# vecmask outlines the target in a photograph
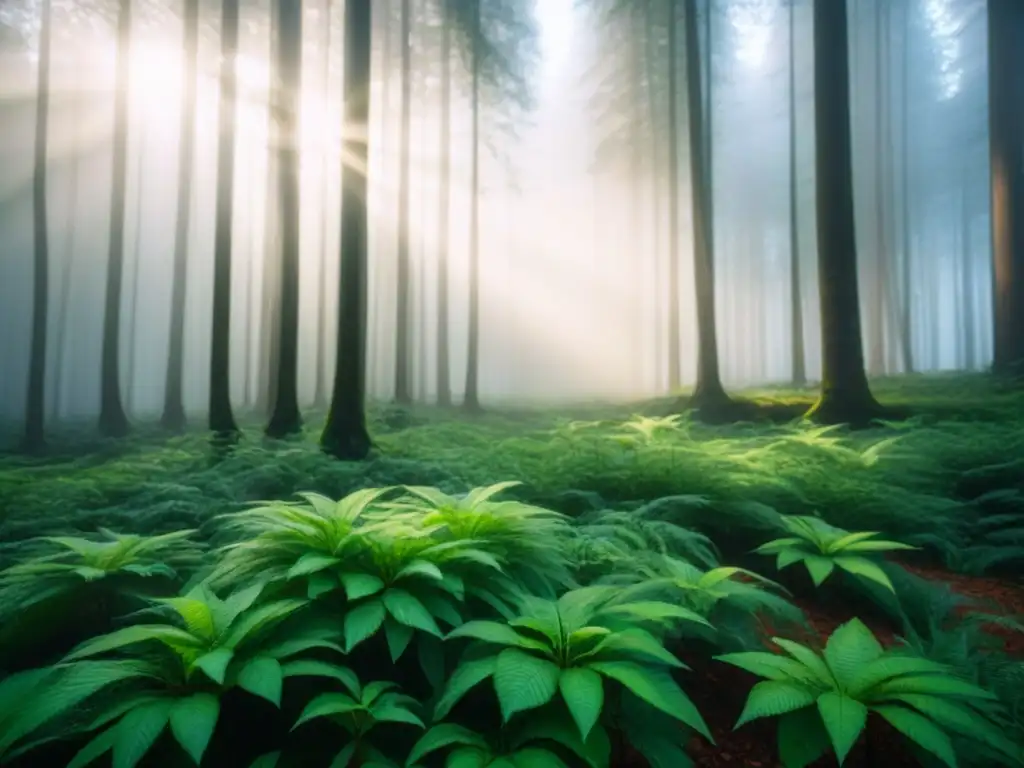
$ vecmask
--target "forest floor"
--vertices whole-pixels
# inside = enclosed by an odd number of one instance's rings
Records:
[[[367,463],[338,463],[324,456],[315,445],[320,419],[309,413],[307,433],[287,442],[265,440],[255,422],[246,427],[243,441],[228,455],[214,454],[201,430],[168,439],[154,426],[142,426],[126,441],[102,441],[85,429],[60,436],[49,458],[0,455],[0,569],[19,559],[26,539],[46,534],[91,533],[99,527],[146,534],[192,528],[207,538],[212,518],[258,500],[292,498],[297,491],[315,491],[336,499],[361,487],[395,485],[433,486],[452,494],[512,479],[523,483],[507,495],[585,519],[606,510],[635,511],[709,536],[724,563],[756,568],[787,586],[807,619],[797,639],[820,648],[830,632],[857,613],[884,645],[911,644],[997,692],[1013,715],[1007,729],[1024,735],[1024,628],[1014,618],[1024,616],[1024,394],[984,376],[917,376],[873,382],[879,401],[913,409],[913,419],[854,432],[793,422],[710,426],[670,415],[673,399],[623,406],[495,409],[472,417],[436,408],[371,407],[369,427],[378,449]],[[779,515],[816,515],[849,531],[881,531],[888,537],[920,548],[885,565],[902,598],[899,611],[860,592],[854,596],[838,576],[816,591],[794,566],[784,580],[763,556],[749,555]],[[731,667],[690,656],[684,647],[678,653],[694,670],[683,675],[684,684],[711,728],[716,746],[695,738],[688,749],[699,766],[777,766],[774,729],[763,721],[732,730],[754,678]],[[920,765],[897,734],[883,723],[873,723],[845,764]],[[772,413],[812,403],[813,391],[769,389],[742,394]],[[776,630],[766,621],[761,624],[766,643]],[[623,765],[645,765],[640,758],[623,757]]]

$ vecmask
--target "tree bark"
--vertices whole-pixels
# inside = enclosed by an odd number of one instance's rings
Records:
[[[327,302],[327,271],[328,245],[330,176],[326,170],[330,167],[331,149],[331,137],[329,131],[324,140],[322,175],[322,198],[320,260],[320,274],[318,288],[317,338],[316,342],[314,404],[317,409],[325,408],[327,403],[326,382],[326,330],[328,321]],[[329,114],[330,72],[331,22],[332,0],[324,0],[324,16],[321,43],[323,47],[323,77],[325,113]]]
[[[402,85],[400,106],[399,171],[398,230],[396,323],[395,402],[406,406],[412,402],[412,378],[410,368],[410,312],[412,300],[410,256],[410,203],[411,125],[412,95],[411,0],[402,0],[400,27],[400,61]]]
[[[479,42],[482,34],[481,5],[483,0],[473,0],[474,19],[472,45],[471,101],[472,129],[471,147],[470,216],[469,302],[467,368],[463,406],[468,411],[480,411],[479,386],[480,309],[479,304],[480,281],[479,254],[479,194],[479,164],[480,59]]]
[[[789,49],[788,66],[789,100],[789,211],[790,257],[789,283],[791,308],[790,327],[792,363],[791,370],[792,383],[799,386],[806,384],[806,355],[804,339],[803,302],[799,217],[799,167],[797,151],[797,117],[795,31],[795,7],[797,0],[789,0],[788,20],[789,26]]]
[[[335,371],[331,404],[321,439],[321,446],[326,453],[343,460],[360,460],[366,458],[372,447],[366,427],[364,410],[366,367],[365,341],[368,246],[367,183],[370,137],[358,135],[370,124],[371,0],[345,0],[344,81],[344,111],[342,166],[342,207],[338,326]]]
[[[442,51],[440,137],[439,161],[440,168],[437,299],[437,404],[443,407],[450,406],[452,401],[450,365],[449,312],[449,264],[451,185],[451,91],[452,65],[451,24],[448,13],[450,0],[442,0]]]
[[[865,372],[861,333],[853,191],[850,113],[849,39],[846,0],[814,0],[814,52],[818,260],[823,366],[820,398],[807,415],[823,423],[867,424],[883,410],[871,393]]]

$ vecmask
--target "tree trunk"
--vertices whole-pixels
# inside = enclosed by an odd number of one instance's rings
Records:
[[[689,405],[708,414],[729,405],[730,399],[721,384],[717,340],[713,259],[714,251],[711,206],[712,179],[708,162],[710,155],[710,140],[704,137],[705,127],[701,89],[701,62],[696,13],[696,0],[685,0],[684,11],[687,95],[691,176],[691,205],[693,226],[695,285],[698,341],[697,381]]]
[[[850,110],[849,44],[846,0],[814,0],[814,52],[818,260],[823,366],[820,398],[807,415],[825,423],[865,424],[881,413],[881,408],[871,393],[865,372],[861,333],[853,191]]]
[[[402,0],[400,28],[400,63],[402,80],[399,147],[400,155],[399,177],[397,274],[395,386],[395,399],[398,404],[407,405],[412,402],[412,380],[410,368],[410,310],[412,302],[410,258],[410,186],[412,89],[411,0]]]
[[[963,318],[965,367],[969,370],[977,368],[976,309],[974,270],[972,252],[972,220],[970,202],[970,194],[971,190],[969,169],[965,168],[962,185],[961,207],[961,284],[960,288],[963,298]]]
[[[680,290],[679,286],[680,278],[679,218],[681,205],[679,186],[680,135],[678,95],[678,8],[676,0],[670,0],[669,5],[667,58],[668,62],[668,183],[669,212],[668,284],[668,327],[666,336],[668,375],[668,385],[670,392],[676,392],[681,386]]]
[[[901,280],[902,294],[900,328],[904,373],[913,373],[915,369],[913,341],[912,270],[912,247],[910,201],[910,178],[909,112],[908,105],[910,96],[909,83],[909,70],[910,4],[905,4],[903,11],[903,29],[901,73],[902,82],[901,101],[902,106],[901,127],[901,183],[902,241]]]
[[[139,326],[138,315],[139,299],[141,290],[142,238],[144,174],[144,161],[147,139],[147,125],[144,118],[139,127],[139,144],[137,152],[136,173],[137,179],[134,241],[133,248],[131,302],[129,323],[126,367],[127,371],[125,388],[126,396],[126,409],[129,417],[134,414],[135,402],[136,349]]]
[[[440,165],[437,300],[437,403],[444,408],[452,403],[450,365],[449,312],[449,263],[451,184],[451,91],[452,65],[451,22],[449,18],[449,0],[442,0],[442,50],[440,137],[439,161]]]
[[[302,13],[301,0],[275,0],[271,13],[277,12],[277,55],[275,66],[281,84],[280,101],[281,143],[279,147],[279,203],[282,222],[280,259],[281,287],[278,335],[279,358],[277,370],[273,372],[277,379],[274,407],[266,431],[269,437],[281,438],[301,431],[302,421],[298,403],[299,285],[300,237],[300,147],[299,114],[301,86],[302,40]]]
[[[110,215],[110,227],[103,331],[101,375],[101,406],[98,426],[101,433],[108,437],[122,437],[128,433],[129,423],[122,402],[120,387],[120,338],[121,304],[123,285],[125,206],[126,198],[129,89],[132,43],[132,0],[121,0],[119,7],[117,33],[115,112],[113,140],[113,164]]]
[[[799,217],[799,167],[797,149],[797,116],[795,30],[795,8],[797,0],[790,0],[788,13],[789,31],[788,79],[789,87],[789,210],[790,256],[789,282],[791,307],[790,328],[792,362],[791,373],[792,383],[799,386],[806,384],[806,356],[804,338],[803,301]]]
[[[471,88],[472,134],[471,141],[470,222],[469,301],[467,367],[463,406],[467,411],[480,411],[479,388],[479,340],[480,336],[479,279],[479,173],[480,49],[480,38],[482,34],[481,9],[482,0],[473,0],[474,25],[473,23]]]
[[[230,341],[232,252],[237,84],[236,65],[239,31],[239,0],[222,0],[220,94],[217,145],[217,184],[214,259],[212,334],[210,364],[209,429],[221,438],[230,438],[237,434],[238,428],[233,415],[230,394]]]
[[[884,85],[882,68],[883,54],[882,17],[885,5],[876,2],[874,10],[874,115],[874,180],[875,248],[869,304],[871,311],[870,327],[871,331],[868,347],[868,369],[873,377],[885,374],[885,293],[888,280],[886,274],[888,258],[886,231],[886,215],[884,192],[884,180],[887,167],[884,163],[884,126],[887,115],[882,99]]]
[[[1020,67],[1024,65],[1024,8],[1018,0],[989,0],[988,9],[989,35],[989,116],[994,297],[993,309],[994,337],[993,371],[999,373],[1021,372],[1024,359],[1024,148],[1021,143],[1024,132],[1024,109],[1021,105],[1024,92],[1019,80]]]
[[[183,43],[185,54],[185,69],[181,100],[181,117],[179,130],[180,150],[178,165],[177,203],[168,364],[167,362],[164,403],[161,422],[164,428],[175,433],[184,429],[186,422],[183,399],[184,357],[184,335],[188,261],[195,154],[195,117],[198,69],[199,33],[199,0],[185,0],[183,11]]]
[[[366,428],[364,408],[366,367],[365,344],[368,246],[367,177],[370,138],[359,135],[370,122],[371,0],[345,0],[344,79],[344,127],[342,161],[342,213],[340,251],[340,285],[336,361],[331,404],[321,439],[323,451],[343,460],[361,460],[368,455],[372,446]]]
[[[50,59],[52,28],[52,10],[50,0],[43,0],[41,7],[33,181],[34,265],[31,347],[28,382],[24,442],[26,450],[33,452],[42,450],[45,444],[45,424],[47,333],[49,298],[49,254],[47,200],[47,159],[50,91]]]
[[[326,382],[326,330],[328,321],[327,302],[327,267],[329,215],[329,204],[330,177],[327,170],[330,166],[331,150],[331,136],[329,131],[324,140],[322,175],[322,199],[320,261],[320,272],[318,287],[317,339],[316,343],[314,405],[318,409],[324,409],[327,403]],[[329,115],[330,71],[331,23],[332,0],[324,0],[324,16],[322,33],[324,94],[325,113]]]

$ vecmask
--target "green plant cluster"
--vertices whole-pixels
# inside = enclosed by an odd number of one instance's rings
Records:
[[[721,563],[718,548],[704,535],[652,514],[596,513],[577,520],[534,504],[499,497],[517,484],[498,483],[455,496],[430,486],[406,485],[359,489],[337,500],[307,492],[294,502],[266,502],[219,516],[212,524],[222,541],[200,562],[186,532],[149,538],[104,533],[102,540],[67,537],[40,540],[41,551],[0,575],[0,590],[13,590],[47,622],[20,626],[29,645],[55,635],[56,657],[0,680],[0,763],[42,764],[70,744],[69,768],[109,760],[113,768],[172,765],[327,766],[334,768],[608,768],[626,743],[656,766],[686,767],[691,738],[714,738],[688,691],[687,666],[679,656],[702,652],[766,678],[754,686],[737,726],[755,718],[778,717],[780,757],[788,768],[800,768],[830,750],[842,764],[874,711],[903,733],[912,747],[951,767],[966,755],[986,755],[990,765],[1021,763],[1020,744],[1005,735],[1014,715],[999,694],[964,678],[961,666],[938,659],[906,614],[908,642],[887,651],[857,619],[837,629],[822,650],[774,637],[784,655],[757,651],[759,619],[767,614],[783,626],[802,617],[781,585],[751,569]],[[780,517],[759,549],[779,555],[779,567],[803,561],[818,584],[837,566],[857,585],[885,592],[898,607],[904,582],[879,554],[903,546],[803,518]],[[104,631],[82,637],[52,613],[70,595],[87,596]],[[253,733],[254,722],[268,723],[267,733]]]

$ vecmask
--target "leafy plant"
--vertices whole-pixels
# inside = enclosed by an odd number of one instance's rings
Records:
[[[836,629],[828,639],[822,656],[799,644],[780,638],[772,639],[787,655],[759,652],[744,652],[717,656],[720,660],[767,679],[754,685],[735,727],[761,717],[780,717],[778,728],[779,755],[786,768],[804,768],[831,748],[841,766],[866,725],[869,711],[879,715],[910,740],[951,767],[957,764],[950,733],[980,741],[1017,759],[1020,749],[1005,737],[992,719],[998,710],[995,695],[957,677],[949,667],[923,658],[886,652],[865,625],[856,618]]]
[[[791,535],[765,543],[754,551],[759,554],[776,555],[776,568],[781,570],[793,564],[803,562],[815,586],[820,586],[833,572],[836,566],[852,575],[876,582],[889,590],[894,591],[891,581],[878,565],[864,555],[899,550],[911,550],[915,547],[897,542],[875,539],[877,532],[850,532],[833,526],[816,517],[806,516],[783,516],[780,521]]]
[[[435,709],[435,719],[440,720],[475,686],[491,677],[504,724],[516,715],[546,706],[559,696],[569,711],[580,739],[586,740],[597,726],[605,705],[605,683],[615,682],[650,706],[682,722],[711,740],[711,734],[693,703],[671,677],[670,668],[686,668],[644,624],[661,625],[682,620],[706,625],[707,621],[691,610],[664,602],[637,599],[634,592],[610,587],[592,586],[567,592],[555,602],[530,596],[523,599],[519,616],[508,622],[470,621],[449,634],[447,640],[463,638],[476,641],[449,679]]]

